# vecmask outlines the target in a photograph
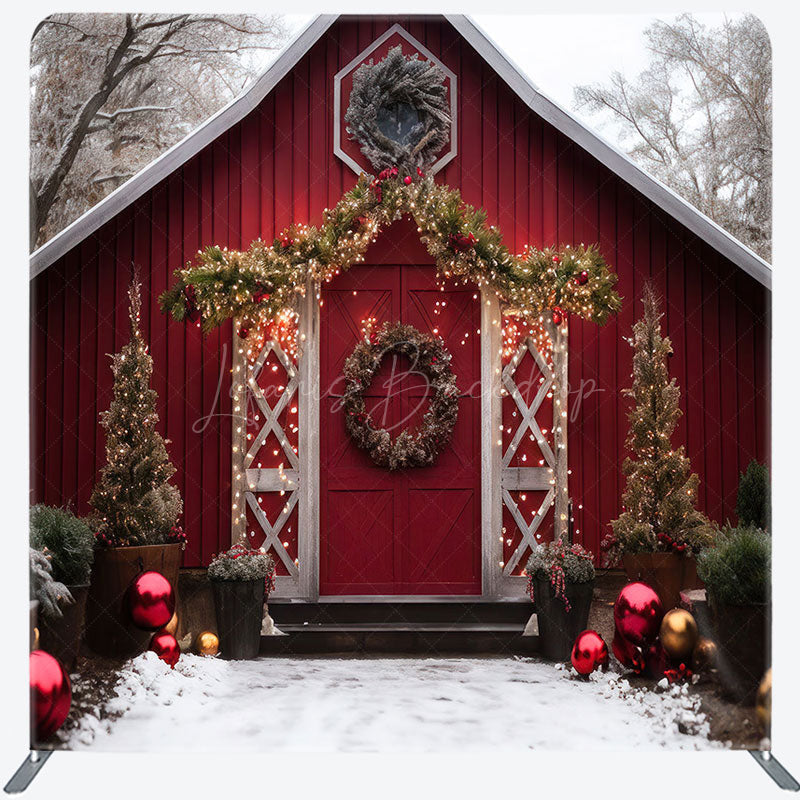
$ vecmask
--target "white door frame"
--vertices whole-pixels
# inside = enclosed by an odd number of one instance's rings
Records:
[[[530,340],[523,341],[508,366],[502,366],[502,318],[499,301],[494,292],[484,290],[481,295],[481,496],[482,592],[480,596],[338,597],[329,599],[339,601],[424,601],[491,600],[524,597],[526,578],[510,574],[519,565],[524,549],[535,543],[535,531],[553,505],[555,537],[566,535],[568,510],[567,428],[568,358],[566,325],[557,327],[548,320],[544,323],[553,344],[552,370]],[[286,368],[288,360],[276,342],[268,342],[254,365],[248,364],[240,341],[234,332],[232,406],[232,543],[246,533],[244,502],[251,508],[276,553],[287,565],[290,575],[277,577],[273,597],[315,601],[319,599],[320,515],[320,286],[309,283],[299,311],[299,357],[294,377],[290,373],[286,391],[271,410],[257,400],[265,416],[265,426],[271,421],[276,434],[278,408],[291,396],[291,378],[296,377],[299,425],[297,463],[295,470],[251,469],[245,422],[247,387],[255,385],[253,375],[270,351],[275,352]],[[289,514],[284,512],[272,526],[258,506],[256,493],[260,491],[283,491],[288,498],[284,509],[298,505],[298,563],[289,566],[277,535]],[[546,380],[545,389],[527,406],[513,383],[514,369],[526,351],[532,354]],[[544,454],[547,467],[520,468],[507,466],[521,438],[530,429]],[[523,521],[509,492],[526,489],[547,491],[546,499],[531,524]],[[507,393],[513,397],[521,415],[520,428],[504,454],[502,445],[503,433],[502,398]],[[513,560],[503,563],[503,505],[510,511],[523,536]],[[553,393],[553,449],[544,440],[533,417],[549,388]]]

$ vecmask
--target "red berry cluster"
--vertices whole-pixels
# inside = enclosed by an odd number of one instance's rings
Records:
[[[284,231],[279,238],[279,242],[282,248],[286,249],[292,246],[296,242],[293,238],[289,236],[288,232]]]
[[[473,248],[477,240],[473,233],[471,232],[467,235],[460,234],[449,234],[449,246],[456,252],[464,252]]]
[[[253,302],[257,304],[270,299],[270,293],[268,287],[260,283],[255,286],[252,297],[253,298]]]
[[[381,171],[376,178],[372,181],[370,185],[378,202],[382,202],[382,182],[386,180],[399,177],[399,170],[397,166],[392,166]],[[406,175],[403,179],[403,183],[408,186],[414,181],[411,175]],[[417,166],[417,174],[420,178],[424,177],[423,171]]]
[[[674,552],[681,553],[686,551],[688,547],[687,543],[678,542],[666,533],[659,533],[657,536],[658,541],[667,549],[673,550]]]
[[[385,169],[378,174],[377,181],[380,182],[387,179],[396,177],[399,175],[399,171],[397,167],[393,166]]]
[[[667,669],[664,671],[664,675],[670,684],[672,684],[686,680],[691,680],[693,674],[691,669],[688,668],[685,663],[681,662],[677,668]]]
[[[95,532],[95,545],[101,547],[111,547],[123,545],[125,542],[117,537],[110,534],[104,529],[101,529]]]
[[[187,540],[187,536],[180,525],[174,525],[167,534],[166,539],[166,543],[179,543],[184,544]]]
[[[249,549],[240,543],[236,543],[226,552],[212,555],[212,561],[219,559],[231,560],[235,560],[242,557],[262,555],[261,550],[257,548],[253,549]]]
[[[376,198],[378,202],[382,202],[382,182],[388,179],[397,177],[399,173],[398,167],[394,166],[394,167],[383,169],[371,183],[370,185],[374,192]]]
[[[190,284],[185,286],[183,291],[185,308],[185,316],[189,321],[194,322],[198,320],[200,315],[199,310],[197,306],[196,293],[194,286]]]

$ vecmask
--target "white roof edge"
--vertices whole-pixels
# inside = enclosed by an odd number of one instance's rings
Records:
[[[247,116],[295,65],[339,16],[334,14],[317,16],[295,36],[269,67],[244,91],[178,142],[108,195],[31,254],[30,259],[30,278],[33,278],[162,180],[181,166],[219,136]]]
[[[473,20],[466,15],[444,14],[446,18],[532,110],[596,158],[621,178],[666,211],[690,230],[770,290],[772,286],[772,270],[770,264],[671,189],[648,174],[628,156],[606,141],[571,114],[541,92],[531,81]]]
[[[445,14],[446,18],[524,102],[536,113],[596,158],[621,178],[666,211],[767,288],[771,290],[772,270],[767,262],[672,190],[648,174],[631,159],[541,92],[531,81],[471,18],[465,15]],[[30,278],[34,277],[196,154],[253,110],[340,15],[317,15],[247,90],[31,254],[30,261]]]

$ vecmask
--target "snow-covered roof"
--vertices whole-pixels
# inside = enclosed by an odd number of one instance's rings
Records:
[[[766,261],[664,184],[648,174],[630,158],[540,91],[497,45],[467,15],[443,15],[522,100],[537,114],[596,158],[613,172],[766,287],[771,289],[771,267]],[[298,34],[265,71],[247,90],[31,254],[30,273],[33,278],[250,113],[330,27],[340,15],[318,15]]]

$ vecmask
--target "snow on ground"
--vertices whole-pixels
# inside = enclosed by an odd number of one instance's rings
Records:
[[[120,674],[116,697],[106,705],[109,712],[123,715],[112,721],[87,714],[64,742],[71,749],[135,751],[451,751],[530,748],[589,749],[667,748],[704,749],[719,745],[708,740],[708,723],[699,709],[700,701],[682,686],[662,692],[632,688],[621,675],[595,673],[588,682],[560,666],[519,658],[374,658],[271,658],[234,662],[183,655],[173,671],[152,653],[145,653],[125,665]]]

